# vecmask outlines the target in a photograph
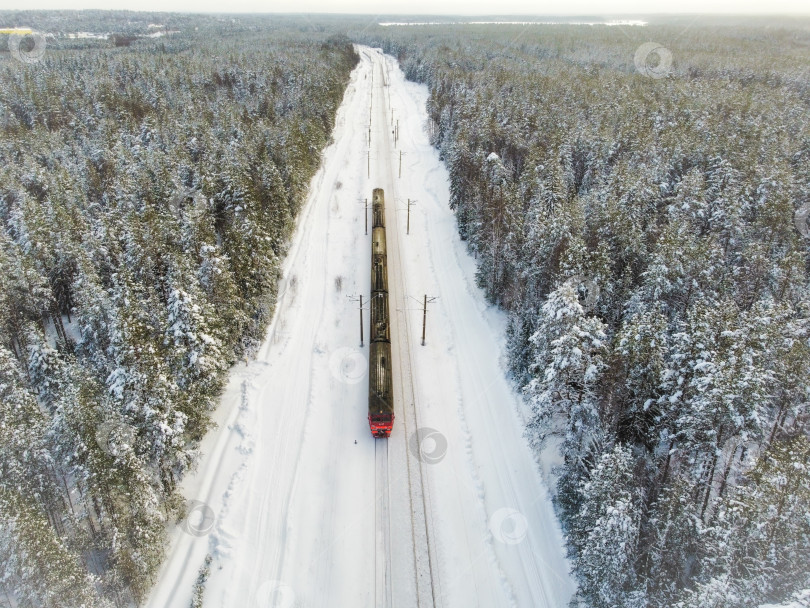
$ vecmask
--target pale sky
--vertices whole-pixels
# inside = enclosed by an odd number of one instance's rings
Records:
[[[200,12],[327,13],[388,14],[519,15],[588,15],[597,17],[615,15],[644,15],[668,13],[785,14],[810,14],[810,0],[615,0],[611,2],[600,2],[595,0],[341,0],[68,0],[1,0],[0,9],[82,9],[86,8],[155,11]]]

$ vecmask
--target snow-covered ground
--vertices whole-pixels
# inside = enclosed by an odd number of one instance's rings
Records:
[[[219,427],[204,439],[199,469],[183,483],[184,496],[194,501],[190,518],[172,532],[169,554],[147,604],[156,608],[189,606],[197,574],[207,554],[214,556],[203,605],[213,607],[238,607],[476,606],[565,607],[574,589],[564,556],[563,541],[545,488],[523,437],[518,400],[503,374],[504,316],[487,305],[474,283],[474,263],[459,240],[448,202],[448,175],[425,132],[427,89],[406,81],[393,59],[369,48],[360,48],[362,61],[353,73],[337,118],[334,139],[313,182],[285,266],[279,306],[257,360],[235,366],[215,417]],[[364,201],[376,186],[385,188],[396,417],[383,462],[366,423],[368,346],[360,347],[357,304],[350,296],[369,295],[370,236],[364,234]],[[437,298],[428,305],[427,342],[421,345],[423,295]],[[410,234],[406,234],[406,199],[412,199]],[[375,572],[390,576],[382,593]],[[399,121],[398,148],[392,138],[393,122]],[[397,177],[402,150],[402,178]]]

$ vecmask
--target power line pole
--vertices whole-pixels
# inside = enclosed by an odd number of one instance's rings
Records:
[[[427,296],[426,293],[424,297],[423,316],[422,339],[421,343],[424,347],[425,344],[426,330],[426,323],[427,301]]]
[[[368,232],[368,200],[369,199],[365,198],[365,233],[367,236]]]
[[[425,343],[426,333],[426,320],[427,304],[436,300],[439,297],[432,297],[429,299],[426,293],[424,297],[423,314],[422,341],[421,343],[424,347]]]

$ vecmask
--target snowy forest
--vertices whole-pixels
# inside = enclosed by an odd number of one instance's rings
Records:
[[[554,461],[552,494],[578,585],[573,608],[748,608],[787,601],[810,588],[810,109],[810,23],[800,20],[659,19],[646,26],[500,25],[381,26],[366,18],[192,16],[122,12],[0,12],[0,27],[29,26],[48,33],[44,55],[33,63],[17,60],[0,37],[0,606],[121,607],[143,602],[165,554],[167,525],[187,517],[177,483],[192,469],[231,364],[255,352],[274,311],[281,260],[357,58],[350,41],[379,46],[399,59],[408,78],[429,87],[427,128],[450,173],[450,201],[462,237],[478,262],[477,281],[490,301],[508,314],[508,369],[531,411],[525,434],[539,462]]]
[[[36,63],[19,62],[8,52],[7,36],[0,39],[0,303],[0,606],[124,606],[139,602],[150,587],[165,550],[166,523],[183,520],[185,506],[176,484],[195,463],[196,446],[206,431],[229,364],[255,350],[273,311],[280,263],[299,208],[332,130],[336,111],[357,58],[348,40],[281,20],[84,11],[80,13],[0,13],[3,27],[28,26],[49,33],[45,55]]]
[[[765,602],[781,602],[810,585],[810,291],[810,229],[800,224],[810,202],[810,35],[807,23],[684,21],[638,28],[594,26],[418,26],[378,28],[359,37],[398,57],[409,79],[428,84],[431,139],[448,165],[458,229],[478,261],[477,279],[490,301],[509,312],[509,366],[533,413],[526,433],[539,458],[557,453],[555,501],[579,587],[573,605],[606,608],[750,608]],[[652,39],[664,48],[649,66],[633,61],[639,47]]]

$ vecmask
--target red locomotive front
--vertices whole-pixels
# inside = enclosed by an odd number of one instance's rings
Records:
[[[393,413],[384,413],[380,414],[369,414],[368,418],[369,422],[369,426],[373,436],[377,438],[385,438],[389,437],[393,427],[394,415]]]

